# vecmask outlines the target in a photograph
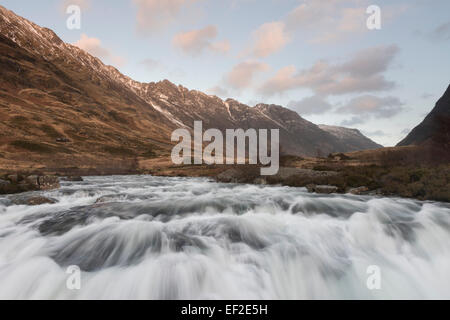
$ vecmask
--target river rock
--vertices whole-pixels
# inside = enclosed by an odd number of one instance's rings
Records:
[[[363,186],[362,187],[354,188],[350,189],[348,192],[348,193],[356,195],[360,195],[365,194],[370,190],[367,187]]]
[[[40,178],[36,175],[32,175],[25,177],[25,178],[22,182],[21,180],[21,184],[28,185],[34,189],[34,190],[38,190],[39,188],[39,183],[38,178]]]
[[[39,189],[42,190],[49,190],[59,188],[60,186],[58,177],[46,175],[47,176],[42,176],[38,177],[38,181]]]
[[[237,183],[241,174],[241,172],[233,168],[225,171],[219,174],[216,178],[219,182],[232,183]]]
[[[100,204],[104,203],[111,202],[117,199],[117,196],[115,195],[107,195],[97,198],[97,200],[95,202],[95,204]]]
[[[7,178],[11,183],[18,183],[19,181],[19,175],[15,174],[11,174],[13,175],[8,175]]]
[[[338,191],[338,187],[329,185],[307,185],[306,187],[309,193],[329,194],[335,193]]]
[[[11,199],[11,202],[16,205],[26,205],[33,206],[45,204],[54,204],[58,201],[54,199],[41,196],[31,196],[25,195],[23,196],[18,196]]]
[[[60,186],[58,177],[50,175],[41,175],[43,176],[35,175],[24,176],[18,175],[10,175],[5,179],[0,180],[0,194],[14,194],[26,192],[30,191],[49,190],[59,188]]]
[[[6,180],[0,179],[0,187],[7,186],[11,184],[11,182]]]
[[[256,178],[253,182],[254,184],[263,185],[267,185],[267,180],[264,178]]]
[[[0,179],[0,194],[7,194],[9,192],[11,184],[11,182],[7,180]]]

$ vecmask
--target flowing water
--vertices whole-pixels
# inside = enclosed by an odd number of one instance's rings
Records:
[[[12,196],[0,197],[0,299],[319,299],[450,298],[450,208],[448,204],[394,198],[342,195],[310,195],[302,188],[214,183],[205,179],[140,176],[87,177],[84,182],[63,182],[60,190],[32,193],[56,199],[58,203],[36,206],[14,205]],[[70,290],[67,284],[72,276],[70,265],[80,268],[80,290]],[[379,289],[368,286],[373,280],[375,275]]]

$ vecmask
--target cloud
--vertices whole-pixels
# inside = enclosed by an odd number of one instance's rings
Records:
[[[202,29],[179,33],[175,35],[172,42],[174,46],[180,49],[185,53],[193,55],[197,55],[202,53],[205,49],[209,49],[215,52],[225,53],[229,51],[230,45],[228,41],[217,42],[215,43],[211,42],[216,38],[218,32],[216,26],[210,25]]]
[[[364,135],[371,137],[379,137],[386,136],[387,134],[381,130],[377,130],[373,131],[363,131]]]
[[[89,10],[91,7],[91,1],[89,0],[64,0],[61,4],[61,8],[64,14],[66,14],[66,12],[67,8],[71,5],[75,5],[79,6],[81,10]]]
[[[241,7],[245,5],[252,4],[258,1],[259,0],[232,0],[230,5],[231,9],[235,10],[240,8]]]
[[[366,6],[360,4],[364,1],[356,0],[348,0],[344,1],[340,0],[323,1],[308,0],[304,1],[290,12],[287,18],[287,24],[290,29],[299,30],[309,32],[310,41],[315,42],[326,42],[338,40],[349,34],[367,31],[366,22],[367,16],[365,12]]]
[[[126,59],[122,57],[113,55],[110,55],[108,59],[112,65],[118,68],[121,68],[125,66],[126,64]]]
[[[188,74],[183,68],[179,67],[175,67],[174,69],[170,70],[168,74],[169,74],[170,77],[174,77],[183,78],[187,76]]]
[[[286,91],[299,88],[309,88],[319,95],[336,95],[352,93],[383,91],[392,89],[396,83],[386,80],[383,74],[391,64],[396,55],[399,50],[396,45],[369,48],[359,52],[349,60],[343,63],[335,64],[331,64],[324,60],[320,60],[308,69],[297,71],[296,67],[291,65],[278,70],[276,74],[262,85],[258,90],[261,94],[268,95],[281,94]]]
[[[390,96],[386,97],[378,97],[370,95],[364,95],[352,99],[345,105],[336,110],[340,113],[354,114],[361,117],[364,116],[375,116],[378,118],[389,118],[401,112],[404,104],[398,98]]]
[[[340,125],[345,127],[352,126],[360,124],[362,124],[368,119],[364,119],[361,117],[353,116],[352,118],[348,119],[345,120],[340,123]]]
[[[250,87],[252,84],[255,74],[268,70],[270,68],[267,64],[256,61],[246,61],[238,64],[234,66],[232,70],[225,76],[225,82],[231,87],[238,90]]]
[[[133,2],[137,7],[137,25],[139,33],[147,34],[159,30],[164,27],[175,21],[179,15],[181,11],[185,12],[194,4],[200,0],[133,0]]]
[[[367,7],[372,3],[366,0],[332,0],[326,1],[308,0],[304,0],[288,14],[286,21],[287,27],[289,30],[302,32],[307,39],[313,43],[327,43],[341,41],[369,31],[366,24],[368,16],[366,12]],[[382,21],[383,25],[387,23],[407,8],[406,4],[395,4],[391,5],[384,5],[382,9]]]
[[[332,109],[332,105],[322,98],[318,96],[310,96],[312,97],[307,97],[299,101],[292,101],[288,103],[288,108],[289,108],[295,111],[300,115],[322,114]]]
[[[423,93],[420,97],[423,99],[428,99],[434,96],[433,94],[428,93],[424,92],[426,93]]]
[[[164,65],[160,62],[156,60],[149,58],[141,62],[142,65],[146,67],[146,69],[150,71],[154,71],[160,69],[165,69]]]
[[[253,55],[257,57],[262,58],[266,57],[281,50],[290,40],[290,38],[287,34],[285,28],[285,22],[272,22],[270,23],[266,23],[260,26],[253,34],[253,43],[251,51]]]
[[[187,75],[186,71],[181,68],[177,66],[167,64],[162,61],[156,60],[152,58],[148,58],[138,63],[146,69],[149,73],[158,72],[158,77],[163,78],[183,78]]]
[[[399,52],[399,48],[395,45],[391,45],[389,46],[384,46],[374,47],[366,49],[360,51],[349,61],[337,67],[338,71],[347,72],[354,76],[359,76],[366,77],[386,71],[398,52]]]
[[[209,49],[210,49],[215,52],[224,54],[229,52],[231,48],[230,42],[227,40],[223,40],[225,41],[220,41],[213,43],[210,44]]]
[[[401,131],[401,133],[405,135],[409,134],[411,131],[411,129],[407,128]]]
[[[435,40],[436,41],[443,41],[450,40],[450,21],[447,22],[442,24],[438,26],[430,33],[431,39]]]
[[[229,95],[228,90],[220,86],[215,86],[207,90],[208,93],[221,97],[225,97]]]
[[[115,66],[120,68],[126,64],[125,59],[119,56],[114,55],[107,49],[103,47],[101,41],[97,38],[89,38],[86,34],[82,34],[80,39],[76,43],[75,41],[74,45],[103,61],[107,60]]]

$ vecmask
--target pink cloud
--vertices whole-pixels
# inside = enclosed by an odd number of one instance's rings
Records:
[[[119,56],[114,55],[107,49],[103,47],[100,39],[88,37],[86,34],[82,34],[80,39],[76,43],[75,41],[74,45],[103,61],[106,60],[113,64],[115,66],[120,68],[126,64],[125,59]]]
[[[231,87],[238,90],[250,87],[256,74],[265,71],[269,69],[269,66],[267,64],[256,61],[246,61],[240,63],[233,67],[233,68],[225,77],[225,82]]]
[[[386,97],[380,97],[369,95],[364,95],[352,99],[345,105],[339,108],[337,112],[343,113],[347,113],[359,115],[374,115],[380,118],[388,118],[394,116],[404,109],[403,108],[404,103],[399,100],[398,98],[390,96]]]
[[[253,42],[252,53],[257,57],[263,58],[268,56],[279,51],[290,41],[290,37],[287,35],[284,22],[273,22],[269,23],[266,23],[260,26],[253,34]]]
[[[366,12],[367,7],[373,3],[368,0],[332,0],[326,1],[308,0],[304,0],[288,14],[286,21],[288,31],[298,31],[312,43],[327,43],[340,41],[353,37],[358,34],[363,34],[369,31],[366,24],[368,16]],[[384,5],[382,10],[383,24],[389,23],[392,19],[405,11],[407,6],[403,4],[391,4]]]
[[[149,33],[153,31],[158,30],[166,26],[175,21],[182,11],[186,12],[190,6],[201,0],[133,0],[133,2],[137,7],[137,22],[138,30],[142,33]]]
[[[227,53],[230,51],[231,47],[230,42],[227,40],[223,40],[225,41],[220,41],[213,43],[210,45],[210,49],[215,52],[222,53]]]
[[[391,46],[383,46],[366,49],[359,52],[346,62],[337,64],[332,64],[326,61],[321,60],[316,63],[310,68],[298,71],[295,66],[289,66],[282,68],[271,78],[264,83],[259,89],[260,93],[267,95],[280,94],[291,89],[302,88],[311,88],[316,94],[323,95],[337,95],[349,93],[382,91],[391,89],[395,86],[394,82],[386,80],[383,74],[389,67],[398,52],[398,48],[393,45]]]
[[[174,46],[180,49],[184,52],[192,55],[196,55],[202,53],[206,49],[221,53],[225,53],[229,51],[230,45],[228,41],[214,42],[213,41],[217,36],[217,28],[213,24],[202,29],[179,33],[173,37],[173,43]]]

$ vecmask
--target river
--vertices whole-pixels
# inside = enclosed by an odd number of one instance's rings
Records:
[[[450,204],[434,202],[423,202],[409,199],[346,195],[324,195],[310,194],[303,188],[215,183],[203,178],[175,178],[144,176],[110,176],[106,177],[88,177],[82,182],[63,182],[59,190],[32,193],[56,199],[57,203],[37,206],[15,205],[11,202],[12,196],[0,196],[0,299],[407,299],[450,299]],[[79,290],[68,286],[71,265],[79,269]],[[377,288],[370,287],[372,276],[376,276]]]

